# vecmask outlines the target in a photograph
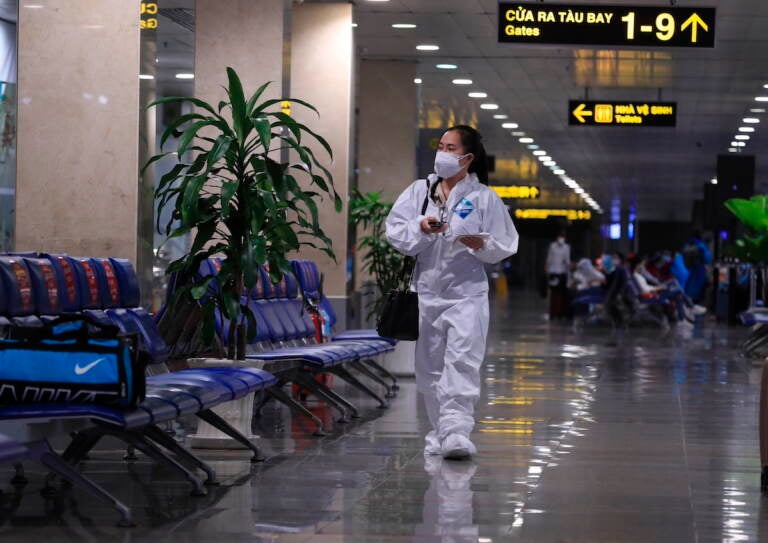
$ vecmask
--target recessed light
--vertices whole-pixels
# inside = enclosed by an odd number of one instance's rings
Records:
[[[574,188],[574,192],[576,192],[578,194],[584,194],[585,192],[586,191],[582,188],[580,187],[575,189]]]
[[[480,108],[486,110],[495,110],[499,109],[499,108],[498,104],[488,103],[484,103],[480,105]]]
[[[407,23],[397,23],[390,25],[393,27],[391,28],[402,29],[412,29],[417,28],[417,24]]]
[[[525,132],[521,131],[514,131],[516,132],[512,132],[511,135],[516,137],[525,136]],[[529,142],[532,143],[534,142]]]
[[[415,46],[417,47],[415,48],[420,51],[436,51],[440,49],[440,47],[436,45],[430,44],[423,44]]]
[[[544,156],[547,154],[546,151],[542,150],[536,150],[538,151],[534,151],[533,154],[535,156]]]
[[[750,135],[740,134],[735,136],[734,137],[735,140],[739,140],[746,141],[750,139]]]
[[[373,2],[387,2],[391,0],[368,0],[366,1]]]
[[[738,152],[738,150],[739,149],[735,148],[732,147],[727,150],[732,153]]]
[[[759,97],[755,97],[755,101],[760,102],[768,102],[768,96],[757,96]]]
[[[507,119],[508,117],[507,115],[503,114],[497,114],[493,115],[493,118],[499,120]]]
[[[470,79],[454,79],[453,78],[452,83],[458,85],[470,85],[474,82]]]
[[[45,6],[37,4],[28,4],[23,6],[24,8],[33,9],[41,9]]]
[[[174,75],[177,79],[181,79],[188,80],[194,79],[194,74],[192,73],[178,73]]]
[[[535,144],[532,144],[527,146],[527,148],[531,150],[535,150],[539,149],[539,146]]]
[[[750,109],[751,114],[752,113],[765,113],[766,111],[766,109],[762,108],[754,108]]]
[[[552,160],[548,160],[550,161],[543,162],[543,165],[547,167],[552,167],[556,166],[556,162]]]
[[[751,133],[755,132],[755,127],[743,126],[738,128],[738,131],[744,133]]]
[[[533,143],[533,138],[527,137],[523,137],[518,140],[521,143]]]
[[[446,70],[454,70],[458,68],[458,66],[454,64],[438,64],[437,63],[436,68]]]
[[[414,81],[415,84],[422,84],[422,79],[420,78],[415,78]]]
[[[470,92],[469,94],[468,92],[468,97],[475,98],[487,98],[487,93],[481,92]]]
[[[515,129],[519,127],[518,123],[508,122],[507,123],[503,123],[501,126],[506,129]]]
[[[146,74],[140,74],[139,77],[139,79],[146,80],[151,80],[155,79],[154,75]]]
[[[353,23],[351,24],[352,28],[357,28],[358,26],[358,24],[357,23]]]
[[[718,184],[718,179],[716,178],[712,178],[710,181],[710,183],[714,185]]]
[[[553,169],[553,174],[558,175],[563,175],[565,174],[565,170],[561,169],[555,169],[554,171]]]
[[[760,119],[759,118],[751,117],[746,117],[748,118],[744,118],[742,122],[749,124],[756,124],[760,123]]]
[[[548,156],[546,155],[541,155],[543,156],[538,156],[538,160],[542,162],[546,162],[552,159]]]

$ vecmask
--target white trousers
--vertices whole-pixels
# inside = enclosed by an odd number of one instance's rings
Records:
[[[457,433],[468,437],[474,426],[474,408],[480,394],[480,368],[484,359],[489,321],[489,308],[487,293],[459,299],[447,300],[431,295],[419,293],[420,327],[415,352],[415,371],[417,387],[423,398],[429,419],[436,434],[441,441],[450,434]]]

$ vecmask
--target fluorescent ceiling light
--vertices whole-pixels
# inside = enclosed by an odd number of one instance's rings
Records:
[[[732,153],[738,152],[738,150],[739,149],[735,148],[732,147],[727,150]]]
[[[503,119],[507,119],[508,117],[507,115],[503,114],[497,114],[493,115],[494,120],[495,119],[501,120]]]
[[[178,73],[174,75],[177,79],[181,79],[188,80],[194,79],[194,74],[192,73]]]
[[[748,135],[741,134],[734,136],[735,141],[736,140],[739,140],[746,141],[750,139],[750,136]]]
[[[574,192],[576,192],[578,194],[584,194],[585,192],[586,191],[582,188],[580,187],[575,189],[574,188]]]
[[[421,44],[416,46],[416,49],[420,51],[436,51],[440,49],[440,47],[436,45],[430,44]]]
[[[28,4],[23,6],[24,8],[33,9],[41,9],[45,6],[38,4]]]
[[[470,79],[464,79],[460,78],[458,79],[454,79],[453,78],[452,83],[458,85],[470,85],[474,82]]]
[[[766,111],[766,109],[762,108],[754,108],[750,109],[751,114],[752,113],[765,113]]]
[[[154,75],[146,74],[140,74],[139,77],[139,79],[146,80],[151,80],[155,79]]]
[[[555,169],[554,171],[553,169],[553,174],[558,175],[563,175],[565,174],[565,170],[561,169]]]
[[[468,96],[472,98],[487,98],[487,93],[481,92],[471,92],[467,94],[469,95]]]
[[[533,154],[535,156],[543,156],[547,154],[546,151],[542,150],[536,150],[538,151],[534,151]]]
[[[480,108],[486,110],[496,110],[500,108],[497,104],[489,103],[485,103],[480,105]]]
[[[757,96],[759,97],[755,97],[755,101],[760,102],[768,102],[768,96]]]
[[[551,167],[556,166],[556,162],[551,160],[547,161],[542,164],[547,167]]]
[[[358,24],[357,23],[353,23],[351,24],[352,28],[357,28],[358,26]]]
[[[526,147],[531,150],[535,150],[539,149],[539,146],[535,144],[531,144]]]
[[[420,78],[415,78],[414,81],[415,84],[420,84],[422,83],[422,79]]]
[[[397,23],[390,25],[393,27],[391,28],[402,29],[412,29],[417,28],[417,24],[407,23]]]
[[[519,142],[522,143],[533,143],[533,138],[527,137],[521,137],[523,138],[519,138]]]
[[[516,131],[511,133],[512,135],[513,136],[518,137],[525,136],[525,132],[521,131]]]
[[[716,178],[712,178],[710,181],[710,183],[714,185],[718,184],[718,179]]]
[[[746,123],[747,124],[756,124],[760,123],[760,119],[759,118],[751,117],[746,117],[748,118],[744,118],[742,122]]]
[[[546,155],[541,155],[543,156],[538,156],[538,160],[542,162],[545,162],[551,160],[551,157],[550,157]]]
[[[753,127],[743,126],[738,128],[738,131],[744,133],[751,133],[755,132],[755,128]]]
[[[520,126],[516,123],[512,123],[510,122],[508,123],[503,123],[501,126],[506,129],[515,129],[519,127]]]
[[[437,63],[436,68],[446,70],[454,70],[458,68],[458,66],[454,64],[438,64]]]

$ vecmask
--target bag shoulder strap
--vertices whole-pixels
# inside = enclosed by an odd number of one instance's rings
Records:
[[[430,188],[428,176],[425,180],[427,188],[427,190],[424,198],[423,203],[421,210],[421,215],[424,215],[428,206],[429,188]]]

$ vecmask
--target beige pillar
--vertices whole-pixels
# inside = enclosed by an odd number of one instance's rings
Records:
[[[416,178],[416,155],[418,122],[417,87],[414,83],[418,64],[411,62],[372,60],[362,60],[360,64],[358,99],[358,189],[362,192],[382,192],[382,198],[392,201]]]
[[[16,215],[16,250],[41,250],[86,255],[120,256],[135,259],[137,248],[138,136],[139,98],[139,0],[45,0],[38,9],[21,6],[18,26],[19,48],[18,165]]]
[[[227,84],[226,67],[232,67],[241,78],[245,92],[249,95],[269,80],[273,82],[262,97],[264,99],[279,98],[282,94],[284,15],[284,0],[196,0],[195,96],[215,105],[226,96],[222,86]]]
[[[291,97],[302,99],[314,105],[320,113],[319,118],[311,111],[295,105],[292,115],[327,139],[334,152],[334,158],[330,168],[336,189],[343,201],[347,202],[350,172],[353,100],[352,91],[353,72],[352,5],[339,3],[309,4],[294,5],[292,19],[291,67]],[[331,200],[327,197],[320,210],[320,222],[327,235],[332,239],[337,262],[317,251],[311,250],[302,251],[302,257],[316,260],[325,278],[325,293],[336,305],[337,312],[343,308],[346,295],[346,273],[348,229],[345,208],[341,214],[335,212]],[[328,157],[320,146],[310,144],[317,157]],[[343,315],[340,311],[343,326]]]
[[[416,171],[416,157],[418,118],[417,85],[413,83],[418,65],[414,62],[363,60],[360,65],[357,99],[358,107],[358,189],[361,193],[380,192],[383,200],[392,201],[419,175]],[[362,270],[361,255],[356,252],[356,289],[361,288],[363,282],[371,278]],[[359,227],[357,233],[358,240],[364,233]]]

